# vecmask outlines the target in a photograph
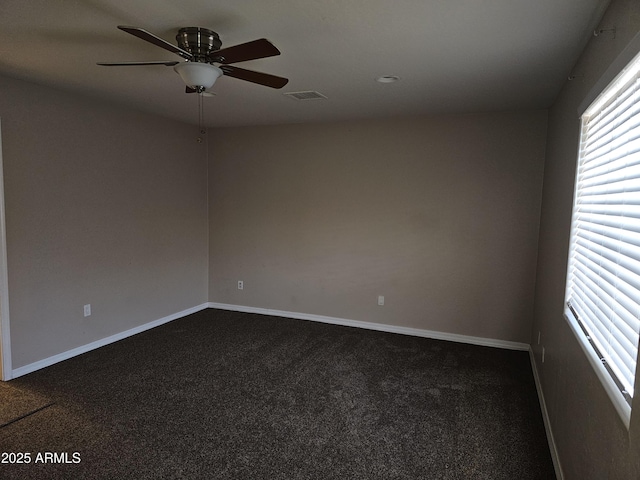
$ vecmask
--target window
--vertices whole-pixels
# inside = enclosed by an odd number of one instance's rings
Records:
[[[638,55],[586,110],[582,117],[568,268],[565,313],[585,351],[627,426],[630,417],[638,350],[640,323],[640,55]]]

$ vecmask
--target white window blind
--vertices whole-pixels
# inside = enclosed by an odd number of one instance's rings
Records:
[[[582,121],[568,270],[566,300],[569,311],[584,332],[587,352],[600,362],[630,408],[633,396],[640,326],[640,56],[637,56],[583,114]]]

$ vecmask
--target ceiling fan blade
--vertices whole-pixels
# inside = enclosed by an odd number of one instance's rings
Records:
[[[249,42],[221,49],[211,53],[209,57],[217,62],[226,64],[235,63],[256,59],[279,55],[281,52],[268,40],[263,38]]]
[[[177,54],[186,59],[193,60],[193,55],[185,50],[184,50],[141,28],[130,26],[121,26],[120,24],[117,28],[128,33],[173,53]]]
[[[189,94],[192,93],[197,93],[197,90],[195,88],[188,86],[186,86],[185,89],[185,93]]]
[[[104,66],[135,66],[152,65],[156,65],[173,66],[182,62],[176,61],[152,61],[148,62],[98,62],[97,65]]]
[[[288,83],[288,79],[265,73],[245,69],[230,65],[221,65],[219,68],[223,71],[224,75],[262,85],[277,89],[284,87]]]

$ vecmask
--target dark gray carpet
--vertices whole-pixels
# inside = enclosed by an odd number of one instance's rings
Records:
[[[47,398],[29,391],[7,383],[0,382],[0,428],[35,413],[51,404]]]
[[[0,478],[13,479],[47,478],[153,479],[160,478],[249,479],[554,479],[554,474],[527,353],[446,342],[274,317],[206,310],[15,380],[9,384],[42,395],[55,405],[0,428],[1,452],[30,452],[32,459],[40,452],[66,453],[69,462],[78,451],[80,463],[31,463],[26,465],[0,465]]]

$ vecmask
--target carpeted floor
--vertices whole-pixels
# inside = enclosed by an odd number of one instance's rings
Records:
[[[33,414],[51,405],[47,398],[19,388],[16,386],[6,383],[0,382],[0,428],[4,427],[25,417]]]
[[[527,352],[510,351],[267,316],[206,310],[9,382],[10,387],[25,391],[51,405],[0,428],[0,452],[30,453],[30,464],[0,464],[0,479],[159,479],[465,479],[518,480],[555,478]]]

